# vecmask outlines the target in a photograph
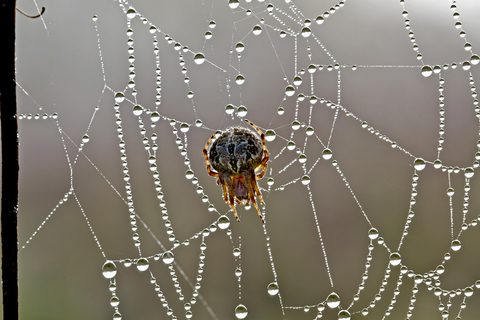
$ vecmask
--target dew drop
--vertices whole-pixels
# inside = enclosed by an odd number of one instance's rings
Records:
[[[304,38],[306,38],[310,36],[311,35],[311,31],[310,28],[306,27],[302,29],[301,34]]]
[[[150,116],[151,121],[154,123],[158,122],[160,120],[160,116],[157,112],[153,112]]]
[[[285,111],[286,110],[282,107],[279,107],[277,110],[277,114],[279,115],[283,115]]]
[[[255,25],[252,31],[254,35],[260,35],[262,33],[262,29],[260,25],[256,25],[256,27]]]
[[[303,185],[308,185],[310,182],[311,181],[309,176],[308,175],[304,175],[303,177],[302,175],[301,181]]]
[[[450,197],[454,195],[454,189],[452,188],[448,188],[447,191],[447,195]]]
[[[233,254],[235,257],[239,257],[241,253],[241,250],[238,248],[234,248],[233,250]]]
[[[299,122],[295,120],[296,121],[293,121],[291,125],[293,130],[298,130],[300,127],[301,126]]]
[[[201,119],[196,119],[195,121],[195,125],[196,127],[200,127],[204,124],[203,123]]]
[[[328,148],[327,148],[323,150],[322,154],[322,158],[325,160],[329,160],[331,159],[333,155],[331,150]]]
[[[287,149],[291,151],[295,149],[296,145],[294,141],[289,141],[287,144]]]
[[[268,129],[265,133],[265,139],[270,142],[275,140],[276,136],[276,134],[274,130],[270,129]]]
[[[424,77],[428,77],[432,75],[433,71],[433,70],[430,66],[426,65],[422,67],[421,72]]]
[[[190,180],[191,179],[194,177],[194,172],[191,170],[187,170],[185,173],[185,177]]]
[[[317,16],[316,21],[316,23],[320,25],[321,23],[322,25],[324,21],[324,17],[322,16]]]
[[[393,266],[396,266],[400,264],[401,262],[401,257],[399,253],[397,252],[393,252],[395,253],[391,253],[389,257],[390,264]]]
[[[137,13],[135,10],[136,9],[131,8],[127,10],[127,14],[126,14],[128,19],[132,19],[135,18],[135,17]]]
[[[205,39],[209,40],[209,39],[213,38],[211,37],[213,36],[211,31],[206,31],[205,34]]]
[[[434,161],[434,168],[436,169],[440,169],[442,167],[442,163],[441,160],[438,159]]]
[[[239,1],[237,0],[229,0],[229,3],[228,4],[231,9],[235,9],[239,7]]]
[[[236,77],[235,81],[237,85],[241,85],[244,84],[245,80],[244,76],[240,74]]]
[[[473,54],[475,55],[472,55],[470,59],[470,63],[473,65],[476,65],[480,63],[480,58],[477,54]]]
[[[82,143],[84,143],[84,144],[88,142],[89,142],[90,139],[88,135],[86,133],[82,138]]]
[[[225,112],[230,115],[234,113],[235,109],[235,108],[232,104],[228,104],[225,108]]]
[[[368,237],[373,240],[377,239],[379,235],[378,230],[375,228],[371,228],[368,233]]]
[[[267,286],[267,290],[268,294],[272,296],[277,295],[279,291],[278,284],[276,282],[272,282]]]
[[[98,19],[97,15],[94,15],[92,18],[92,19],[95,23]]]
[[[466,178],[472,178],[474,174],[474,169],[471,167],[467,167],[466,169],[465,167],[464,173]]]
[[[223,215],[222,216],[221,215],[217,221],[217,224],[220,229],[227,229],[230,225],[230,220],[227,216]]]
[[[237,111],[237,115],[242,118],[246,116],[248,111],[246,107],[242,105],[238,107]]]
[[[121,92],[116,92],[114,98],[115,98],[115,102],[119,104],[123,102],[125,99],[125,97],[123,93]]]
[[[309,125],[306,129],[306,135],[309,136],[313,135],[314,133],[314,128],[310,126]]]
[[[167,251],[162,254],[162,260],[165,264],[169,264],[173,263],[174,259],[174,255],[171,251]]]
[[[328,307],[333,308],[337,308],[340,304],[340,297],[334,292],[332,292],[327,298],[326,302]]]
[[[235,317],[238,319],[242,319],[246,318],[248,314],[248,310],[247,309],[243,304],[239,304],[235,309]]]
[[[145,258],[140,258],[137,262],[137,269],[142,272],[147,270],[149,267],[149,261]]]
[[[285,90],[285,94],[288,96],[293,96],[295,92],[295,88],[291,85],[290,85],[286,87]]]
[[[341,320],[349,320],[351,319],[351,315],[349,311],[345,310],[341,310],[338,314],[338,319]]]
[[[198,65],[203,64],[205,60],[205,57],[203,53],[197,53],[194,57],[194,62]]]
[[[468,42],[466,43],[465,43],[464,47],[465,51],[469,51],[472,50],[472,44]]]
[[[419,171],[421,171],[425,169],[426,165],[425,160],[421,158],[416,158],[414,162],[414,168]]]
[[[186,123],[182,123],[180,127],[180,131],[183,133],[185,133],[189,131],[189,125]]]
[[[105,278],[110,279],[116,276],[117,270],[116,265],[111,261],[107,261],[103,264],[102,269],[102,273]]]
[[[140,116],[143,112],[143,108],[139,105],[135,105],[133,108],[133,114],[136,116]]]
[[[451,243],[451,247],[453,251],[459,251],[461,248],[461,242],[458,240],[453,240]]]
[[[300,86],[302,83],[302,78],[298,76],[296,76],[293,80],[294,85],[296,86]]]
[[[236,44],[235,50],[239,53],[243,52],[245,48],[244,44],[241,42],[240,42]]]

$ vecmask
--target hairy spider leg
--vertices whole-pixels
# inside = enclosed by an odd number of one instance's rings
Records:
[[[207,151],[209,144],[216,134],[215,132],[207,142],[203,150],[203,152],[207,165],[207,171],[210,176],[216,177],[218,178],[218,173],[212,170],[211,167],[210,160],[209,162]],[[218,184],[218,179],[217,181]]]
[[[247,186],[248,194],[250,198],[249,200],[253,203],[262,222],[265,223],[265,222],[261,213],[256,203],[255,198],[255,191],[258,191],[257,195],[259,195],[259,199],[263,202],[257,187],[255,178],[255,174],[252,169],[251,171],[245,174],[244,173],[246,185]],[[256,190],[254,190],[253,186],[254,186]]]
[[[269,159],[269,155],[268,151],[266,147],[265,136],[263,132],[255,125],[250,121],[246,119],[245,121],[248,123],[260,134],[262,142],[262,146],[264,154],[264,159],[263,157],[262,161],[256,169],[257,169],[262,166],[262,171],[261,173],[256,175],[256,179],[261,179],[265,175],[267,167],[267,163]]]
[[[228,176],[227,179],[228,191],[229,201],[226,202],[232,207],[233,212],[238,222],[240,222],[240,220],[236,212],[235,207],[234,200],[236,200],[238,201],[235,196],[233,182],[232,184],[230,180]]]

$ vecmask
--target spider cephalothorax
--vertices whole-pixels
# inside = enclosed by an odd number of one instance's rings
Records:
[[[264,221],[262,215],[255,201],[255,194],[263,202],[260,191],[255,180],[262,178],[265,174],[269,157],[266,147],[264,135],[252,122],[245,120],[248,123],[258,132],[260,138],[252,131],[246,128],[236,127],[230,128],[223,132],[212,142],[216,134],[213,135],[207,142],[203,151],[207,166],[207,170],[208,174],[217,178],[217,184],[222,185],[223,189],[224,199],[232,208],[237,221],[240,221],[235,210],[235,202],[242,205],[253,203],[263,223]]]

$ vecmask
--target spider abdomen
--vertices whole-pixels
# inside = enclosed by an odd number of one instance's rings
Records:
[[[233,175],[240,174],[251,169],[259,166],[262,161],[263,157],[262,141],[255,135],[246,129],[240,128],[233,128],[223,133],[220,137],[215,140],[211,146],[209,152],[209,157],[212,166],[216,171]]]

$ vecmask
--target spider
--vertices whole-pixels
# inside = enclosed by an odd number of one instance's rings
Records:
[[[257,179],[261,179],[265,174],[269,157],[266,146],[264,133],[249,120],[244,120],[249,124],[258,132],[260,138],[252,131],[246,128],[238,127],[234,127],[221,132],[220,136],[213,141],[216,133],[208,140],[203,150],[203,153],[206,161],[207,171],[209,175],[217,178],[217,184],[222,185],[224,198],[225,202],[231,206],[234,214],[239,223],[240,221],[235,209],[235,202],[241,205],[245,205],[252,202],[256,209],[261,220],[264,224],[264,220],[255,200],[255,195],[264,203],[259,189],[256,182]]]

